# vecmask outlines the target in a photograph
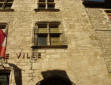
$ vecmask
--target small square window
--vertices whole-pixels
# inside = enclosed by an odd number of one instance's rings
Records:
[[[59,11],[59,9],[55,9],[55,5],[54,0],[38,0],[38,9],[35,9],[35,11]]]
[[[6,29],[7,24],[6,26],[6,24],[1,24],[0,22],[0,29]]]
[[[47,45],[51,46],[52,44],[52,46],[56,45],[60,45],[59,40],[60,42],[60,36],[61,32],[60,34],[58,27],[59,27],[59,22],[38,22],[37,25],[38,26],[37,30],[38,28],[37,32],[38,30],[37,34],[34,35],[38,37],[34,40],[38,39],[36,40],[38,40],[38,44],[37,45],[40,46],[47,46]],[[36,45],[36,41],[35,44]]]
[[[0,0],[0,9],[1,9],[1,11],[5,11],[5,10],[7,11],[12,8],[11,7],[13,3],[13,0]],[[8,9],[8,10],[7,9]]]
[[[52,21],[54,22],[42,21],[44,22],[40,22],[36,23],[37,27],[36,25],[35,28],[37,31],[38,32],[34,32],[34,46],[32,47],[37,48],[35,47],[42,48],[56,48],[57,46],[57,48],[61,47],[65,48],[64,47],[66,48],[67,47],[65,43],[64,39],[61,38],[63,38],[61,30],[60,32],[59,29],[60,22]]]
[[[41,34],[43,35],[38,35],[38,46],[46,46],[47,44],[47,35],[45,35]]]

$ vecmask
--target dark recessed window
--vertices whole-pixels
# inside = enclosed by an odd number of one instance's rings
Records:
[[[13,2],[13,0],[0,0],[0,10],[10,10],[12,6]]]
[[[38,9],[54,9],[55,7],[55,5],[54,0],[39,0],[38,5]]]
[[[11,3],[6,3],[5,5],[5,9],[10,9],[12,5]]]
[[[0,23],[0,29],[6,29],[7,24],[5,23]]]
[[[35,45],[40,46],[57,46],[55,45],[59,46],[57,45],[63,45],[62,41],[60,40],[62,40],[61,36],[62,34],[59,27],[60,23],[58,22],[39,22],[35,25],[37,25],[35,29],[36,32],[33,33],[35,33],[35,37],[34,42],[35,40]]]

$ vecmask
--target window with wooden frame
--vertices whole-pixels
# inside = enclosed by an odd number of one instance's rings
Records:
[[[38,8],[41,9],[54,9],[55,7],[55,5],[54,0],[37,0],[39,1],[38,4]]]
[[[59,11],[59,9],[55,9],[55,4],[54,0],[38,0],[38,9],[35,9],[35,11],[42,11],[40,10],[45,11]]]
[[[60,22],[40,22],[36,23],[36,25],[34,31],[34,47],[66,47],[66,45],[64,41],[62,40],[64,40],[62,36],[63,34],[59,27],[60,26]]]
[[[0,11],[10,11],[8,10],[13,11],[13,9],[11,9],[13,2],[13,0],[0,0]]]

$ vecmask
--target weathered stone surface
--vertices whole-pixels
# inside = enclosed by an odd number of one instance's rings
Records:
[[[111,28],[109,24],[108,18],[103,9],[91,8],[85,8],[81,0],[55,0],[56,5],[54,6],[61,11],[57,12],[36,12],[33,10],[37,8],[37,0],[14,0],[13,6],[14,12],[1,12],[0,15],[0,22],[4,22],[8,23],[8,34],[7,53],[9,53],[9,58],[8,62],[15,65],[21,72],[22,85],[35,85],[44,78],[42,74],[42,72],[52,70],[64,70],[67,74],[70,80],[77,85],[111,85],[111,83],[110,79],[111,79],[110,75],[107,71],[111,71],[111,59],[111,35],[110,31],[96,31],[99,30],[111,30],[110,28]],[[38,22],[39,21],[57,21],[61,22],[61,24],[60,28],[63,32],[66,39],[68,48],[64,49],[59,48],[57,49],[53,48],[49,49],[50,48],[44,49],[37,49],[37,52],[41,53],[41,58],[37,58],[31,59],[33,50],[32,49],[34,32],[33,31],[36,22]],[[21,56],[18,58],[20,54],[21,52]],[[109,70],[107,70],[107,66]]]

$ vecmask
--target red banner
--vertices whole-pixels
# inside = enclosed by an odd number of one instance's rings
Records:
[[[0,57],[5,58],[6,46],[6,34],[2,31],[4,30],[0,29]]]

